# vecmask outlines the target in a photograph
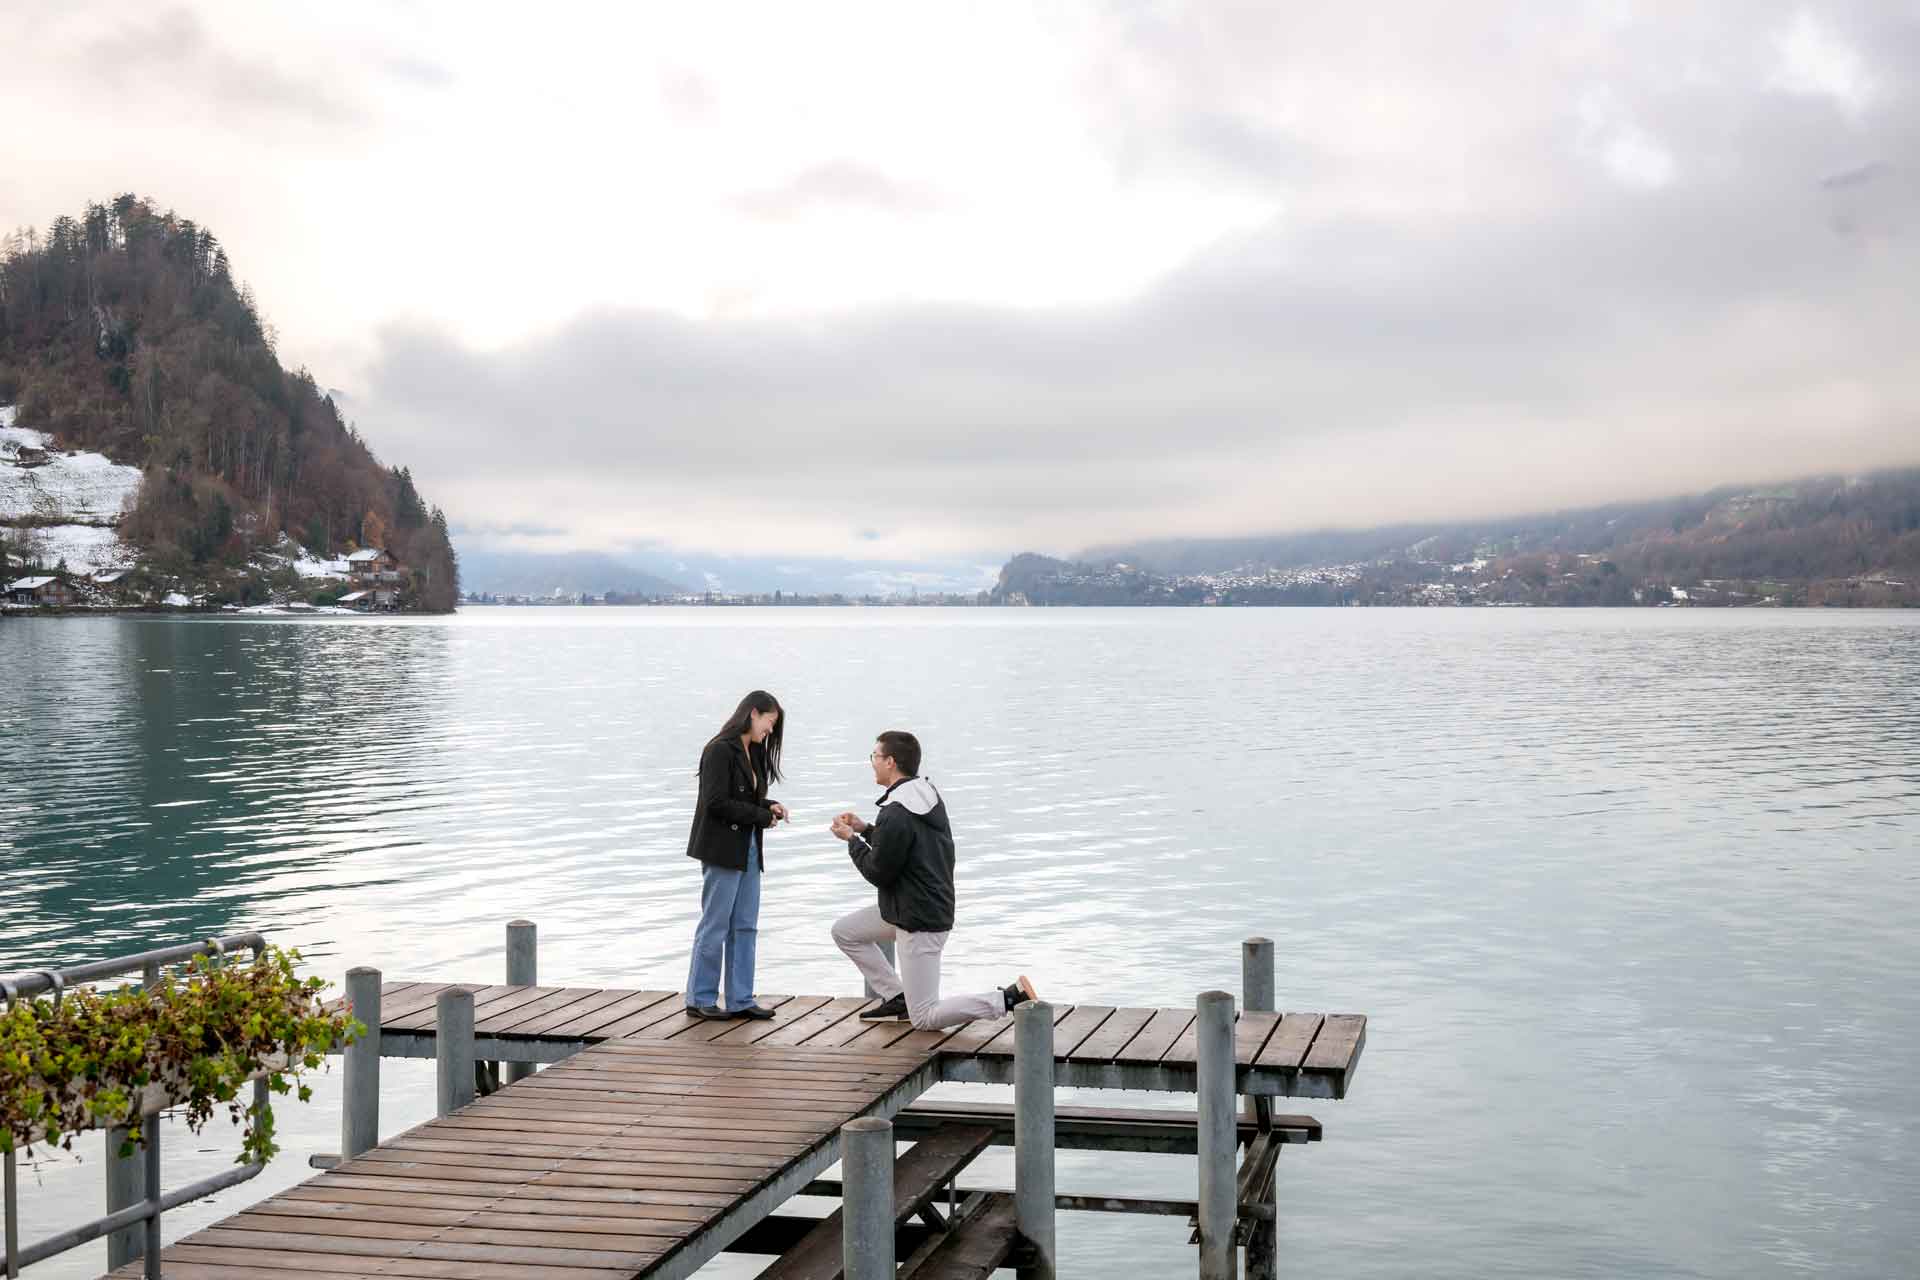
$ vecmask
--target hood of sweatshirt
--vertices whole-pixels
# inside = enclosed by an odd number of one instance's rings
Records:
[[[948,830],[949,826],[942,798],[930,779],[915,776],[894,784],[879,800],[879,806],[898,805],[907,812],[941,830]]]

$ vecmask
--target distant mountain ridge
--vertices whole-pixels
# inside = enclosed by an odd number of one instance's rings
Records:
[[[1065,604],[1132,603],[1476,603],[1621,604],[1641,603],[1920,604],[1920,467],[1853,476],[1813,477],[1771,487],[1728,486],[1700,495],[1489,520],[1445,522],[1222,539],[1168,539],[1102,546],[1063,561],[1029,554],[1008,561],[994,598]]]

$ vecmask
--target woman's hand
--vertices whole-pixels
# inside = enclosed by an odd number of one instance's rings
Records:
[[[778,802],[772,802],[769,807],[774,816],[776,822],[785,821],[790,821],[790,813],[784,805]]]

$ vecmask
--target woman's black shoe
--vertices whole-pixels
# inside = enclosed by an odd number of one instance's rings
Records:
[[[869,1009],[861,1012],[858,1017],[864,1021],[875,1021],[906,1020],[908,1013],[903,994],[899,994]]]
[[[732,1017],[756,1020],[769,1020],[775,1017],[774,1011],[754,1004],[746,1006],[732,1011]]]
[[[721,1021],[729,1020],[733,1016],[717,1006],[687,1006],[687,1013],[702,1020]]]

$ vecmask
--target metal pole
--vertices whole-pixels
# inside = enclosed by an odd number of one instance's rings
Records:
[[[442,991],[437,998],[436,1007],[437,1115],[444,1116],[473,1102],[475,1094],[474,1059],[474,1007],[472,990],[464,989]]]
[[[1235,1073],[1233,1037],[1234,999],[1227,991],[1210,991],[1199,994],[1196,1012],[1198,1095],[1198,1177],[1199,1273],[1201,1280],[1236,1280],[1238,1272],[1234,1235],[1237,1212],[1235,1157],[1237,1142]]]
[[[1029,1247],[1029,1260],[1016,1271],[1021,1280],[1052,1280],[1056,1273],[1055,1120],[1053,1007],[1044,1001],[1028,1001],[1015,1011],[1015,1202],[1018,1231]]]
[[[17,1150],[11,1148],[4,1154],[5,1273],[9,1280],[19,1275]]]
[[[1273,941],[1255,936],[1243,942],[1243,1009],[1248,1012],[1273,1012],[1276,1008],[1275,952]],[[1274,1219],[1260,1218],[1249,1224],[1245,1250],[1247,1280],[1275,1280],[1277,1272],[1277,1228]],[[1251,1115],[1262,1133],[1272,1129],[1272,1099],[1263,1096],[1249,1099]],[[1249,1189],[1248,1199],[1254,1203],[1271,1206],[1277,1211],[1277,1193],[1270,1179]]]
[[[152,1215],[145,1220],[143,1237],[144,1274],[147,1280],[161,1280],[161,1257],[162,1247],[161,1214],[160,1124],[158,1114],[145,1118],[143,1123],[145,1196],[152,1208]],[[150,992],[158,988],[160,976],[160,962],[150,961],[143,968],[143,991]]]
[[[377,968],[358,966],[347,971],[344,991],[355,1017],[366,1026],[366,1033],[343,1049],[343,1084],[341,1158],[349,1160],[377,1145],[379,1131],[382,974]]]
[[[896,1262],[893,1187],[894,1138],[891,1121],[874,1118],[857,1118],[842,1126],[843,1222],[843,1269],[846,1280],[893,1280]]]
[[[129,1139],[129,1130],[116,1125],[105,1130],[106,1184],[106,1209],[110,1214],[137,1204],[146,1198],[143,1159],[138,1151],[122,1159],[120,1149]],[[128,1227],[112,1234],[108,1240],[108,1270],[115,1270],[140,1257],[143,1246],[143,1233],[139,1227]]]
[[[534,923],[523,919],[509,922],[506,927],[506,984],[511,985],[537,986],[537,930]],[[535,1074],[535,1065],[531,1063],[505,1063],[502,1082],[509,1084]]]

